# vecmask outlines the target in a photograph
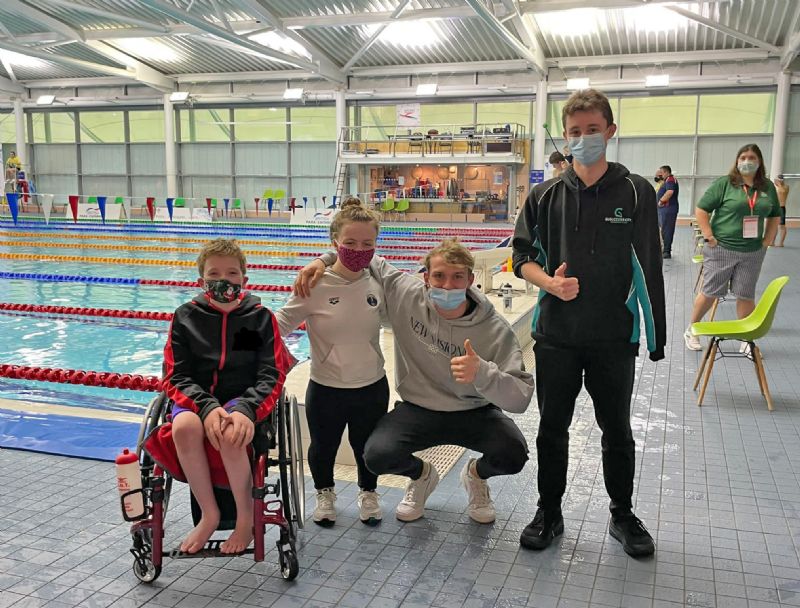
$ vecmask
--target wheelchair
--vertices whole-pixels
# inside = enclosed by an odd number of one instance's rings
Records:
[[[264,561],[266,524],[279,526],[279,537],[276,544],[281,577],[290,582],[300,573],[296,545],[298,530],[303,527],[305,515],[304,468],[297,399],[283,394],[272,413],[256,425],[252,448],[252,468],[254,512],[254,541],[252,547],[239,554],[224,554],[219,550],[223,540],[210,539],[202,550],[191,554],[181,552],[179,548],[165,551],[163,545],[165,521],[169,503],[173,477],[143,448],[149,435],[167,421],[171,402],[163,392],[150,402],[139,431],[137,449],[143,487],[126,493],[120,497],[124,519],[131,522],[133,572],[140,581],[150,584],[159,577],[165,559],[205,558],[252,554],[256,562]],[[218,530],[231,530],[235,527],[236,511],[232,493],[227,489],[215,487],[214,492],[222,514]],[[124,502],[126,497],[140,493],[144,504],[144,513],[134,519],[125,514]],[[193,521],[197,525],[202,510],[191,495]],[[277,467],[277,478],[272,484],[267,479],[269,467]]]

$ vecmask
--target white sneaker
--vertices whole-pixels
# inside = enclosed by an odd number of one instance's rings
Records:
[[[365,525],[376,526],[382,519],[382,511],[377,493],[374,491],[368,491],[360,490],[357,501],[360,512],[360,519]]]
[[[406,522],[414,521],[422,517],[424,513],[425,502],[438,484],[439,480],[439,476],[436,470],[430,463],[423,461],[423,469],[421,477],[416,480],[410,480],[406,487],[406,493],[404,498],[398,505],[396,509],[396,516],[398,520]]]
[[[335,507],[336,495],[333,488],[325,488],[318,491],[316,497],[316,506],[313,513],[313,522],[324,527],[329,527],[333,526],[336,520],[336,511]]]
[[[496,515],[494,504],[490,497],[488,482],[471,473],[471,467],[475,459],[469,459],[460,476],[461,482],[468,494],[468,507],[467,511],[470,518],[479,523],[491,523],[495,521]]]
[[[694,351],[700,351],[704,349],[698,337],[691,332],[691,328],[687,328],[687,329],[684,333],[684,338],[687,349]]]

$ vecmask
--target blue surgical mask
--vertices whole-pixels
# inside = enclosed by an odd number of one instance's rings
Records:
[[[760,163],[753,161],[744,161],[737,164],[737,168],[740,174],[745,175],[752,175],[756,173]]]
[[[604,133],[600,132],[569,139],[569,148],[576,161],[583,165],[588,166],[592,165],[599,161],[604,154],[606,149],[606,143]]]
[[[429,296],[431,300],[435,305],[443,310],[454,310],[466,301],[466,288],[462,289],[452,289],[450,290],[429,286]]]

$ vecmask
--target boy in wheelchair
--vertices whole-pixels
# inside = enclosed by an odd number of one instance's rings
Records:
[[[245,256],[234,240],[214,239],[203,246],[198,257],[199,285],[205,291],[176,310],[164,354],[163,388],[172,403],[171,424],[161,427],[161,442],[170,452],[173,445],[179,471],[173,476],[187,482],[202,511],[201,519],[179,547],[182,552],[195,553],[202,550],[220,523],[220,512],[212,486],[223,484],[230,486],[236,506],[236,525],[230,536],[219,548],[222,553],[234,554],[243,552],[253,540],[253,506],[250,456],[248,450],[254,435],[255,425],[271,413],[280,397],[286,376],[293,362],[281,339],[276,321],[270,310],[262,306],[259,298],[242,291],[247,281]],[[168,455],[160,459],[173,460]]]

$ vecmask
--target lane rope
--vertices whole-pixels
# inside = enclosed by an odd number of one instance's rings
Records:
[[[161,260],[94,257],[86,256],[77,256],[21,254],[13,254],[0,252],[0,259],[37,261],[42,262],[70,262],[137,265],[156,266],[167,266],[196,267],[196,262],[187,260]],[[261,270],[299,270],[303,266],[275,264],[252,264],[248,263],[246,268]],[[413,256],[409,256],[413,261],[418,259]]]
[[[0,377],[68,384],[78,384],[88,386],[95,386],[152,392],[160,392],[162,383],[161,378],[154,376],[145,376],[137,374],[121,374],[117,373],[40,367],[25,366],[2,364],[0,368]]]

